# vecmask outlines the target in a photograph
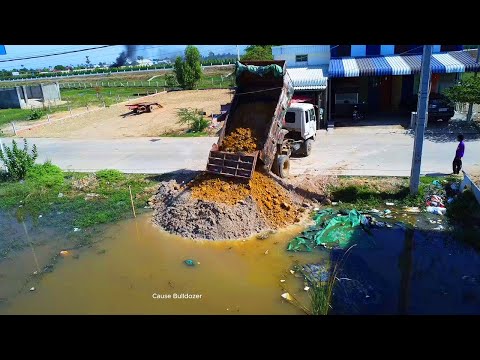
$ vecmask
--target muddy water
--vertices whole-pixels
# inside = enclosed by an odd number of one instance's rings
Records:
[[[15,314],[303,314],[301,310],[283,300],[280,295],[286,290],[301,300],[304,304],[308,304],[306,293],[303,289],[303,281],[288,272],[295,263],[317,262],[328,255],[320,252],[291,254],[285,250],[287,242],[302,230],[298,225],[262,240],[230,241],[220,242],[188,240],[166,233],[150,224],[150,213],[133,220],[125,221],[112,226],[105,232],[103,241],[92,247],[72,252],[58,262],[53,272],[44,275],[33,285],[37,289],[31,292],[27,288],[0,307],[0,313]],[[174,299],[175,294],[197,295],[197,299]],[[170,299],[153,299],[154,294],[171,295]],[[190,267],[183,262],[188,259],[194,259],[197,265]]]

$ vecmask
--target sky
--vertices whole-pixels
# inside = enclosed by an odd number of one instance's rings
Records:
[[[86,59],[85,56],[88,56],[92,64],[96,64],[100,62],[105,62],[109,63],[115,61],[120,52],[124,50],[124,45],[115,45],[107,48],[90,50],[76,53],[13,61],[4,61],[16,58],[50,54],[60,52],[94,48],[102,45],[9,45],[5,44],[6,55],[0,55],[0,69],[10,70],[15,69],[20,69],[22,64],[26,68],[40,68],[58,65],[73,65],[84,64]],[[182,55],[186,45],[138,45],[137,54],[148,58],[161,58]],[[236,54],[236,45],[196,45],[199,49],[202,55],[207,55],[211,51],[215,53],[231,53]],[[239,45],[240,54],[243,54],[244,50],[247,45]]]

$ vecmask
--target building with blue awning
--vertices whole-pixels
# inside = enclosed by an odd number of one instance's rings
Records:
[[[409,115],[419,87],[421,62],[423,45],[315,45],[310,46],[288,45],[271,48],[275,59],[283,59],[287,61],[287,71],[292,72],[291,76],[296,91],[306,92],[318,90],[322,86],[322,101],[318,101],[327,114],[328,120],[351,116],[354,105],[363,106],[367,114],[402,114]],[[431,66],[432,72],[430,93],[439,93],[444,89],[453,85],[459,80],[462,73],[480,71],[480,66],[470,52],[464,51],[461,45],[434,45]],[[321,58],[323,68],[321,78],[314,70]],[[328,62],[328,70],[325,68]]]

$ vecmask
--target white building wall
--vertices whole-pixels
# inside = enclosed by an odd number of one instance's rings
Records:
[[[275,60],[285,60],[288,67],[300,67],[329,65],[330,59],[330,49],[329,45],[302,46],[290,45],[285,46],[272,47],[272,52]],[[296,55],[308,55],[308,62],[296,62]]]

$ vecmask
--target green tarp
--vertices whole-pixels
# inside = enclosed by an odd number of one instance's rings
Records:
[[[314,217],[315,224],[310,227],[295,238],[288,245],[287,250],[292,251],[311,251],[314,246],[322,245],[328,247],[339,247],[343,249],[349,246],[354,238],[357,231],[364,231],[362,223],[365,221],[364,216],[354,209],[346,215],[340,215],[335,211],[331,209],[326,209],[317,213]]]
[[[274,77],[279,77],[283,76],[283,69],[279,65],[273,64],[265,66],[245,65],[237,61],[236,66],[236,75],[237,77],[241,75],[242,73],[246,71],[257,74],[257,75],[262,76],[271,72],[273,72]]]

